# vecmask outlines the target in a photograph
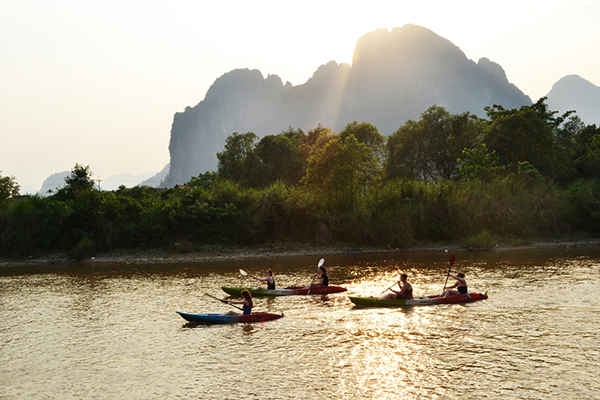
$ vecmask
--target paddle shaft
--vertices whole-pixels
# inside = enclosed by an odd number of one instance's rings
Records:
[[[212,298],[222,302],[238,309],[243,311],[243,309],[235,305],[234,305],[227,301],[216,297],[205,293],[205,295]]]
[[[452,254],[449,261],[450,265],[447,275],[446,281],[445,282],[443,291],[447,290],[446,289],[448,279],[450,275],[451,269],[455,261],[455,256],[456,255]]]
[[[391,286],[389,287],[380,294],[379,296],[381,295],[389,290],[397,284],[397,282],[395,283]]]

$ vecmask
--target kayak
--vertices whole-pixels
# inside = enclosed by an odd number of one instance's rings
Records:
[[[278,319],[283,317],[283,314],[277,314],[262,312],[258,312],[247,315],[234,315],[211,313],[205,313],[197,314],[185,313],[177,311],[177,312],[181,317],[190,322],[212,324],[248,323],[263,322]]]
[[[332,293],[344,292],[348,289],[338,286],[315,286],[309,289],[302,286],[293,286],[284,288],[271,290],[259,290],[251,288],[239,287],[222,287],[222,290],[231,295],[239,295],[243,290],[247,290],[254,296],[277,296],[300,295],[320,295]]]
[[[355,305],[371,307],[391,307],[414,306],[442,304],[448,304],[467,303],[487,299],[489,295],[472,292],[468,294],[461,294],[445,297],[438,295],[419,297],[409,300],[398,300],[394,299],[386,300],[381,300],[371,297],[357,297],[349,296],[349,298]]]

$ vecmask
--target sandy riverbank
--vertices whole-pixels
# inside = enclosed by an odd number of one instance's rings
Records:
[[[66,253],[60,253],[44,254],[24,259],[0,259],[0,267],[11,267],[45,265],[58,265],[72,263],[150,264],[157,263],[204,262],[216,261],[279,258],[316,255],[321,256],[349,253],[376,253],[426,251],[468,251],[465,247],[458,243],[438,242],[423,242],[409,248],[383,248],[368,246],[357,246],[339,245],[323,246],[307,243],[282,243],[266,244],[261,246],[245,247],[205,246],[188,251],[166,249],[118,251],[98,254],[85,260],[76,261],[69,258]],[[495,250],[512,249],[543,248],[574,247],[600,247],[600,238],[565,238],[557,240],[534,242],[519,246],[502,244],[495,246]]]

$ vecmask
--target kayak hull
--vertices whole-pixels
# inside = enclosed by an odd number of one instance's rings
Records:
[[[445,297],[441,297],[438,295],[419,297],[409,300],[398,300],[394,299],[388,300],[381,300],[371,297],[361,297],[349,296],[349,298],[355,305],[367,307],[395,307],[416,306],[442,304],[452,304],[467,303],[487,299],[489,295],[472,292],[468,294],[462,294]]]
[[[243,290],[247,290],[254,296],[278,296],[301,295],[319,295],[343,292],[347,291],[346,288],[338,286],[315,286],[309,289],[301,286],[293,286],[289,287],[271,290],[259,290],[251,288],[239,287],[222,287],[222,290],[231,295],[239,295]]]
[[[284,314],[277,314],[262,312],[252,313],[248,315],[234,315],[211,313],[201,313],[199,314],[185,313],[177,311],[178,314],[187,321],[196,323],[215,324],[249,323],[264,322],[277,319],[282,318]]]

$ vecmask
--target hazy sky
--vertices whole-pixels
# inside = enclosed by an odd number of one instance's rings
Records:
[[[473,60],[485,57],[503,66],[509,80],[535,101],[549,92],[553,84],[565,75],[576,74],[600,87],[600,1],[579,0],[509,1],[405,1],[401,0],[358,2],[336,1],[239,1],[17,0],[0,0],[0,176],[14,176],[21,186],[39,190],[45,178],[54,173],[71,170],[76,163],[90,166],[96,180],[123,173],[141,174],[160,171],[169,161],[168,143],[174,114],[200,102],[215,79],[235,68],[259,69],[264,76],[275,74],[295,85],[304,83],[319,66],[330,61],[351,63],[354,47],[359,37],[378,28],[392,29],[410,23],[420,25],[451,41]]]

